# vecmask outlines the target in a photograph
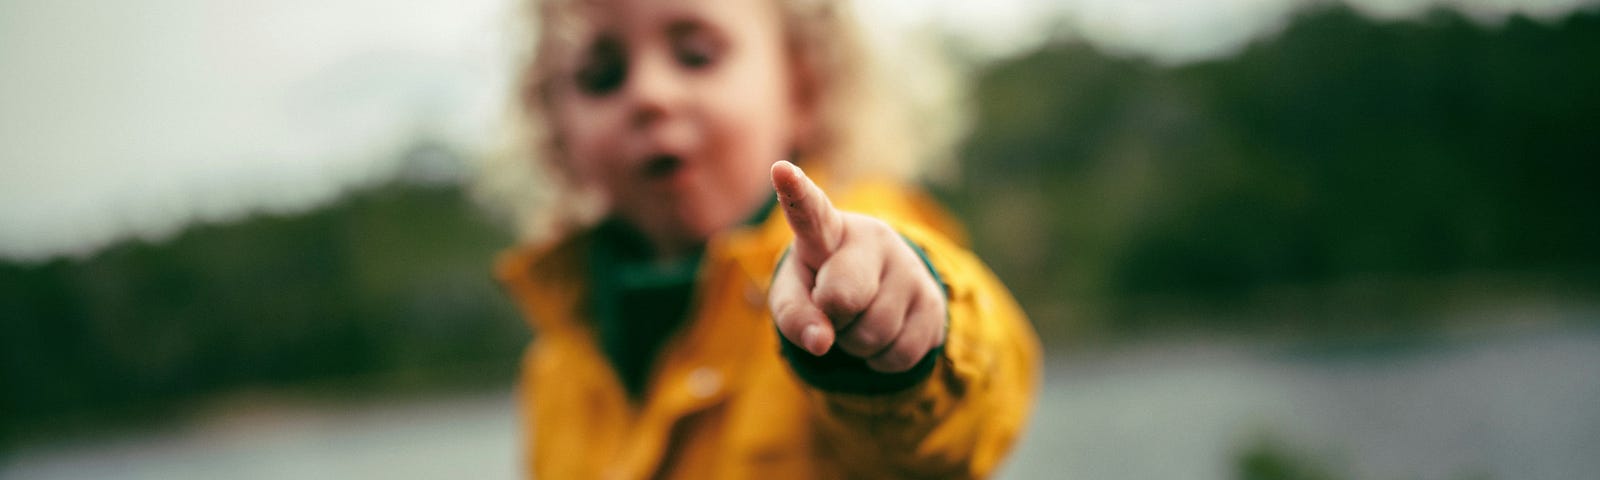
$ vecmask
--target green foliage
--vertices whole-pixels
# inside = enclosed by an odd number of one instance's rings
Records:
[[[1261,440],[1238,454],[1235,459],[1236,477],[1240,480],[1330,480],[1334,477],[1302,456],[1268,440]]]
[[[292,217],[258,217],[234,224],[197,227],[161,244],[127,242],[83,261],[58,260],[42,265],[0,265],[0,365],[7,387],[0,398],[0,409],[12,435],[69,420],[94,421],[95,412],[151,413],[197,395],[244,387],[279,387],[336,379],[347,385],[363,377],[394,388],[422,384],[509,383],[528,332],[489,276],[493,252],[511,240],[482,220],[456,189],[394,185],[361,192],[330,208]]]
[[[1550,26],[1516,17],[1498,28],[1484,28],[1453,13],[1439,13],[1421,22],[1377,24],[1338,7],[1304,15],[1279,37],[1254,46],[1234,58],[1176,68],[1160,68],[1135,60],[1109,58],[1078,44],[1058,44],[983,72],[976,94],[981,116],[965,154],[964,191],[956,202],[971,221],[977,245],[1041,322],[1081,312],[1081,305],[1099,305],[1100,326],[1134,325],[1148,299],[1162,298],[1181,306],[1226,309],[1257,300],[1260,289],[1278,285],[1326,285],[1380,279],[1435,278],[1482,273],[1551,275],[1594,287],[1600,267],[1600,217],[1592,209],[1600,203],[1600,89],[1600,12],[1582,13]]]

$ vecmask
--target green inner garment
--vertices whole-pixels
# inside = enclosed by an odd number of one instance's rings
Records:
[[[610,361],[619,379],[632,398],[637,399],[644,395],[656,360],[664,344],[687,321],[698,274],[704,255],[703,245],[688,255],[667,262],[653,258],[650,246],[641,234],[624,222],[613,218],[601,224],[595,232],[590,264],[593,310],[602,349]],[[774,195],[744,225],[755,225],[764,222],[777,203]]]

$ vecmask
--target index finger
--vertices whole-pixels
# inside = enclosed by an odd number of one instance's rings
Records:
[[[795,255],[806,267],[816,270],[838,248],[843,236],[843,221],[824,192],[804,174],[800,168],[787,161],[779,161],[773,165],[771,172],[773,184],[789,225],[795,236]]]

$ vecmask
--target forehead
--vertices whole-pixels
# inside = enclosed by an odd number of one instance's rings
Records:
[[[602,32],[627,37],[654,33],[671,24],[685,22],[703,23],[715,27],[734,29],[738,27],[775,27],[777,23],[776,9],[771,0],[555,0],[560,6],[546,10],[545,14],[555,17],[542,22],[548,27],[566,30],[565,34],[578,38],[589,37]]]

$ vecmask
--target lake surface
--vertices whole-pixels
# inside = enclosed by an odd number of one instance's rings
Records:
[[[1146,347],[1089,361],[1055,357],[1031,430],[1007,470],[1005,478],[1164,479],[1235,479],[1239,453],[1264,443],[1294,454],[1338,478],[1379,479],[1600,479],[1600,376],[1600,328],[1570,327],[1503,327],[1444,338],[1312,346],[1253,346],[1193,343]]]
[[[1265,444],[1341,478],[1455,479],[1460,478],[1543,479],[1595,478],[1600,469],[1600,326],[1582,321],[1500,326],[1423,338],[1307,345],[1195,339],[1146,344],[1097,353],[1053,352],[1031,429],[1001,478],[1164,479],[1233,479],[1240,451]],[[121,479],[514,478],[518,470],[515,421],[509,390],[390,401],[336,403],[271,400],[226,402],[179,425],[20,448],[0,468],[0,477],[20,479]]]

